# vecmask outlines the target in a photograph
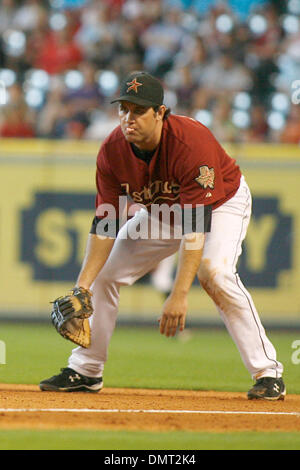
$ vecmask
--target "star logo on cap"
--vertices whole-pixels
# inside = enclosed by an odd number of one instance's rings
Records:
[[[130,90],[134,90],[137,94],[138,90],[138,87],[143,85],[143,84],[138,82],[136,78],[130,82],[127,82],[128,87],[127,92],[127,94]]]

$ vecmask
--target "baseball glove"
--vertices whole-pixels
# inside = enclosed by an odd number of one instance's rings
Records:
[[[90,346],[91,334],[89,322],[88,318],[92,315],[93,309],[91,299],[92,294],[89,290],[82,287],[76,287],[70,291],[70,294],[56,299],[52,302],[53,306],[51,317],[52,322],[58,333],[63,337],[82,347],[87,348]]]

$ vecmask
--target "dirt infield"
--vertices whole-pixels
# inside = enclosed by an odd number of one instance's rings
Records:
[[[259,401],[248,401],[245,394],[209,391],[181,391],[104,388],[99,394],[41,392],[36,385],[14,385],[0,384],[0,429],[94,429],[168,431],[180,430],[221,432],[232,431],[300,431],[300,395],[288,395],[284,401],[273,402]]]

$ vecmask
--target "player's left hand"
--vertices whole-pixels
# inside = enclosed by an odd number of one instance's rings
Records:
[[[160,333],[167,336],[175,336],[178,326],[180,331],[183,331],[185,326],[185,321],[188,307],[187,296],[183,295],[178,295],[171,293],[165,302],[163,308],[162,314],[159,320],[160,326]]]
[[[92,295],[91,291],[82,287],[75,287],[67,296],[57,298],[53,302],[53,308],[51,314],[51,320],[57,331],[60,335],[76,344],[86,348],[90,347],[91,336],[91,332],[88,318],[93,314],[93,308],[91,299]]]

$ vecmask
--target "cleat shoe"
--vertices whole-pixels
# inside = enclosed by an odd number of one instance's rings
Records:
[[[254,386],[248,391],[248,400],[255,399],[261,399],[274,401],[277,400],[284,400],[285,394],[286,396],[286,391],[284,383],[282,378],[263,377],[263,378],[258,379]]]
[[[60,374],[52,377],[48,379],[43,380],[39,385],[41,391],[71,392],[92,392],[96,393],[102,389],[103,385],[102,377],[96,378],[88,377],[80,374],[70,368],[62,368]]]

